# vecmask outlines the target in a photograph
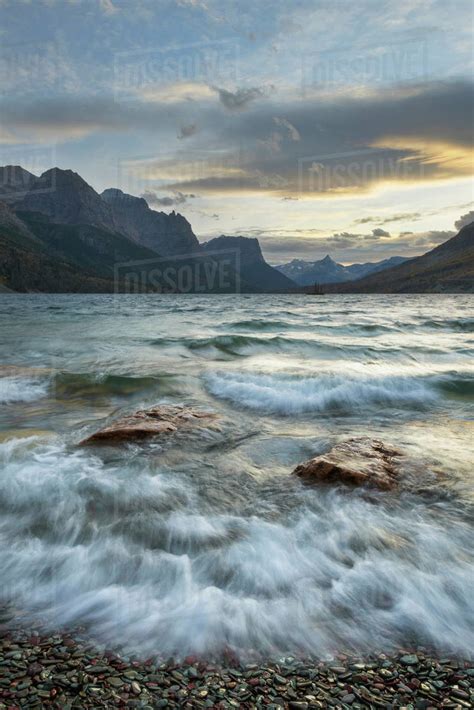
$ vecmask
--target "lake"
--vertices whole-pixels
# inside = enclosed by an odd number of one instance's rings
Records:
[[[0,557],[2,600],[53,625],[90,627],[104,643],[145,655],[211,653],[231,648],[238,654],[296,652],[323,654],[345,648],[365,652],[414,642],[464,654],[474,647],[472,447],[474,403],[474,296],[433,295],[306,296],[266,295],[214,296],[2,295],[0,299]],[[421,485],[392,493],[305,485],[290,473],[296,465],[346,439],[359,436],[375,437],[400,448],[433,475]],[[78,441],[99,428],[106,418],[163,402],[182,403],[219,414],[220,429],[185,432],[139,444],[110,447],[77,447]]]

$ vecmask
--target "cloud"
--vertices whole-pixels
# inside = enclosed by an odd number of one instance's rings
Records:
[[[252,102],[267,95],[267,91],[262,87],[241,88],[234,92],[232,92],[222,88],[214,87],[214,89],[217,93],[220,101],[228,110],[235,111],[243,110]]]
[[[472,210],[466,214],[462,215],[457,221],[456,219],[455,226],[458,231],[459,230],[463,227],[474,222],[474,211]]]
[[[389,237],[391,236],[389,232],[381,228],[377,228],[372,230],[372,235],[375,237]]]
[[[202,0],[177,0],[177,4],[182,7],[206,10],[208,9],[207,4]]]
[[[355,220],[353,224],[363,224],[370,223],[387,224],[392,222],[401,221],[407,221],[405,220],[415,221],[423,216],[422,213],[416,212],[412,212],[410,213],[399,213],[389,216],[385,217],[375,216],[369,216]]]
[[[473,133],[468,127],[474,104],[473,84],[468,82],[436,82],[422,85],[408,92],[401,89],[381,90],[376,94],[305,99],[277,103],[273,100],[249,106],[231,122],[225,122],[208,112],[206,118],[210,150],[224,157],[238,155],[239,180],[238,190],[275,192],[302,197],[339,197],[346,194],[361,194],[387,183],[420,183],[471,176],[474,154]],[[237,189],[234,175],[215,180],[207,174],[205,184],[198,181],[174,185],[178,189],[201,189],[210,192],[233,192]],[[274,130],[276,116],[284,112],[285,121],[298,131],[299,140],[284,140],[291,135],[286,124],[285,133]],[[378,223],[418,218],[420,213],[400,213],[383,219]]]
[[[168,207],[185,203],[189,199],[196,198],[196,194],[184,194],[180,192],[175,192],[173,196],[167,196],[159,197],[155,191],[151,190],[146,190],[143,194],[139,195],[147,202],[150,207],[157,206],[164,206]]]
[[[184,139],[190,137],[196,133],[197,132],[197,128],[196,124],[189,124],[187,125],[183,125],[181,126],[177,137],[180,139]]]
[[[175,105],[187,103],[187,105],[199,102],[202,104],[207,101],[215,100],[215,93],[210,86],[205,83],[198,81],[188,81],[178,80],[173,82],[162,85],[159,83],[151,82],[142,86],[138,85],[136,88],[136,95],[137,101]],[[130,87],[130,91],[133,91],[133,87]]]
[[[306,198],[362,194],[386,183],[419,183],[471,176],[474,150],[471,122],[474,104],[473,82],[426,82],[408,90],[401,87],[364,94],[312,97],[274,96],[263,102],[256,100],[267,93],[260,87],[230,91],[216,88],[222,104],[232,111],[232,120],[223,114],[221,106],[207,96],[193,102],[193,121],[189,123],[189,101],[180,96],[175,102],[163,103],[155,101],[117,102],[110,97],[78,97],[64,96],[34,101],[4,101],[1,106],[3,129],[16,140],[74,140],[95,132],[116,133],[147,132],[155,137],[158,126],[161,143],[170,146],[166,154],[147,161],[147,171],[154,170],[157,177],[170,176],[168,188],[182,192],[205,191],[209,193],[264,192]],[[203,171],[196,170],[196,154],[171,147],[176,135],[176,126],[180,127],[182,139],[199,125],[199,148]],[[420,214],[413,212],[374,219],[375,226],[402,219],[417,219]]]
[[[99,0],[99,6],[103,13],[110,16],[110,15],[114,15],[118,13],[119,11],[118,7],[116,7],[112,1],[113,0]]]
[[[299,141],[301,137],[298,131],[287,119],[283,118],[274,117],[273,120],[277,126],[282,127],[287,129],[289,136],[292,141]]]
[[[389,239],[376,237],[372,234],[343,232],[325,236],[301,236],[297,234],[283,236],[260,233],[259,240],[265,257],[271,264],[279,264],[290,261],[294,258],[300,258],[308,260],[317,260],[323,258],[328,252],[333,259],[346,264],[381,260],[393,256],[413,257],[423,254],[451,238],[456,233],[452,231],[438,231],[434,230],[416,233],[402,233],[398,236],[393,236]]]

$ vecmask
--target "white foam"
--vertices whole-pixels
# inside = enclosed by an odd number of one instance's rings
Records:
[[[48,382],[32,378],[14,376],[10,377],[0,377],[0,404],[8,404],[16,402],[30,402],[41,398],[46,395],[48,388]]]
[[[211,513],[195,498],[196,486],[206,482],[160,472],[132,460],[107,466],[98,458],[83,451],[69,452],[60,444],[21,442],[0,445],[0,498],[2,509],[0,560],[3,593],[24,609],[36,609],[60,624],[91,623],[95,634],[111,644],[123,644],[145,655],[219,651],[228,646],[243,654],[253,650],[269,653],[302,650],[321,654],[338,649],[387,649],[410,638],[467,654],[474,644],[474,635],[469,623],[474,613],[470,540],[468,526],[444,513],[441,505],[434,517],[427,506],[373,504],[355,493],[350,496],[334,491],[299,490],[297,504],[270,521],[257,514],[240,516],[225,510]],[[286,479],[280,481],[287,498],[293,495]],[[258,500],[258,494],[248,494],[248,509]]]
[[[436,399],[436,395],[429,385],[414,378],[392,377],[380,377],[376,378],[343,376],[339,374],[322,373],[318,376],[306,377],[287,375],[282,373],[272,374],[262,374],[217,372],[206,375],[206,383],[210,392],[214,395],[250,409],[286,415],[315,411],[321,412],[334,410],[349,413],[365,409],[376,405],[395,406],[406,405],[418,407],[427,405]]]

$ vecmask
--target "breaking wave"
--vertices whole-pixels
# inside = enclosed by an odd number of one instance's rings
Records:
[[[70,452],[62,446],[33,439],[0,443],[0,461],[6,474],[0,478],[0,509],[2,513],[0,557],[3,590],[20,606],[35,610],[61,624],[91,625],[95,635],[109,643],[147,654],[217,653],[228,647],[243,655],[253,652],[265,654],[298,650],[320,654],[337,649],[387,649],[408,640],[469,653],[474,641],[469,625],[474,611],[469,581],[471,556],[469,527],[449,517],[449,503],[439,504],[435,512],[418,504],[415,515],[407,502],[387,508],[382,501],[375,505],[356,493],[348,496],[333,490],[312,491],[289,480],[289,474],[239,488],[249,512],[241,514],[230,499],[226,509],[209,511],[206,499],[214,483],[201,476],[199,483],[184,471],[154,470],[148,460],[106,463],[83,452]],[[281,507],[278,518],[264,514],[270,484],[289,505]],[[239,461],[235,461],[234,481],[238,475]]]
[[[246,408],[283,415],[288,415],[309,412],[330,412],[348,414],[376,406],[424,408],[437,401],[437,392],[428,382],[421,379],[397,377],[365,378],[351,378],[333,374],[323,374],[313,377],[308,377],[280,374],[262,374],[217,372],[206,375],[206,385],[211,394]]]
[[[48,381],[34,378],[13,376],[0,377],[0,404],[5,404],[27,402],[35,401],[47,395],[49,385]]]
[[[99,642],[139,653],[142,657],[216,653],[229,648],[241,656],[360,651],[383,651],[420,644],[467,655],[474,647],[472,577],[472,469],[469,452],[474,393],[472,362],[472,297],[388,296],[303,298],[299,295],[198,297],[143,295],[120,298],[120,309],[112,295],[9,295],[0,311],[4,363],[0,385],[0,601],[56,627],[86,627]],[[441,474],[420,490],[402,488],[391,494],[304,486],[291,472],[297,464],[342,440],[361,434],[385,440]],[[107,419],[167,400],[217,412],[223,426],[210,437],[199,431],[141,445],[91,449],[75,446],[85,429],[94,431]]]

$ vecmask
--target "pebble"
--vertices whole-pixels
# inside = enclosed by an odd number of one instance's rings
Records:
[[[404,665],[411,666],[418,664],[418,657],[414,654],[408,654],[410,655],[405,655],[400,658],[400,662],[404,664]]]
[[[140,695],[141,693],[141,688],[139,684],[135,681],[132,681],[131,686],[131,688],[134,694],[136,695]]]
[[[472,687],[474,680],[474,669],[461,659],[437,657],[419,649],[394,655],[381,654],[372,658],[360,658],[341,654],[326,663],[319,660],[292,657],[242,664],[230,653],[223,657],[223,664],[190,656],[182,662],[121,657],[87,641],[79,633],[76,640],[72,634],[48,636],[18,631],[0,634],[0,710],[13,708],[87,710],[109,707],[146,709],[165,708],[208,709],[304,710],[349,708],[353,710],[401,708],[408,710],[435,710],[441,708],[456,710],[473,707]]]
[[[114,676],[111,677],[106,680],[109,684],[115,686],[113,687],[118,687],[123,686],[124,682],[121,678]]]

